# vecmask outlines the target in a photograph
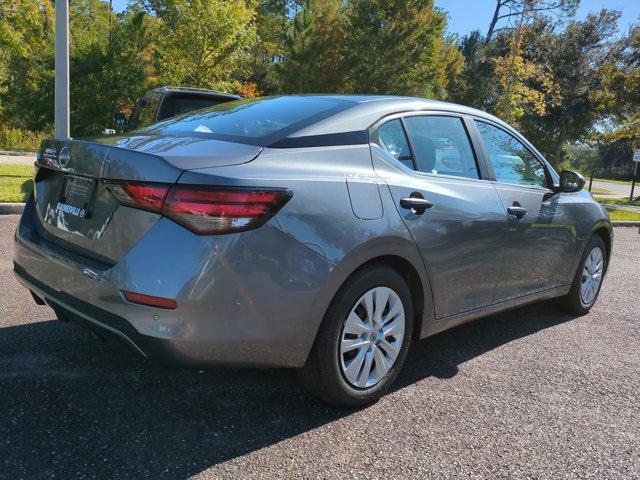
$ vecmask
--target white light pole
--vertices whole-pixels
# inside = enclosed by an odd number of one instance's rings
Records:
[[[58,140],[68,140],[70,137],[70,98],[69,75],[69,0],[56,0],[55,5],[55,116],[55,138]]]

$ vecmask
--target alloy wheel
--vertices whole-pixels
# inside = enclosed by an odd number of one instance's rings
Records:
[[[403,304],[397,293],[388,287],[380,286],[369,290],[355,303],[344,323],[340,340],[339,357],[342,372],[347,381],[353,386],[359,388],[370,388],[379,383],[393,366],[401,350],[405,331],[405,313]]]
[[[599,289],[602,279],[604,263],[604,258],[603,253],[600,247],[594,247],[589,254],[585,262],[582,275],[580,290],[580,299],[583,305],[586,306],[590,305],[595,299]]]

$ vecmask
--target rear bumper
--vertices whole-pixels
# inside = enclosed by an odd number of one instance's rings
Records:
[[[22,284],[52,306],[65,312],[74,321],[120,338],[144,356],[159,362],[194,366],[231,365],[301,366],[305,362],[325,310],[333,295],[330,281],[332,265],[316,253],[268,224],[256,230],[228,236],[199,237],[169,220],[161,219],[116,266],[100,266],[38,238],[31,224],[38,221],[28,203],[15,236],[14,272]],[[179,307],[173,311],[129,303],[120,295],[123,290],[176,299]]]

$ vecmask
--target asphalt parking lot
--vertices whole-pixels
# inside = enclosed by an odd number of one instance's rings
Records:
[[[123,346],[94,340],[78,326],[56,322],[48,307],[38,307],[11,274],[11,239],[18,216],[0,216],[0,281],[3,289],[0,305],[0,478],[356,478],[640,478],[640,236],[635,228],[616,228],[615,257],[598,303],[591,314],[576,319],[560,313],[549,303],[528,307],[469,324],[420,342],[410,355],[396,388],[376,405],[359,410],[338,410],[320,403],[304,391],[291,370],[216,370],[200,372],[147,365]]]

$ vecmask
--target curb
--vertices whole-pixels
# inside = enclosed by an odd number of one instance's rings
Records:
[[[611,222],[613,227],[640,227],[640,221],[613,221]]]
[[[4,215],[21,214],[24,208],[25,203],[0,203],[0,215]]]

